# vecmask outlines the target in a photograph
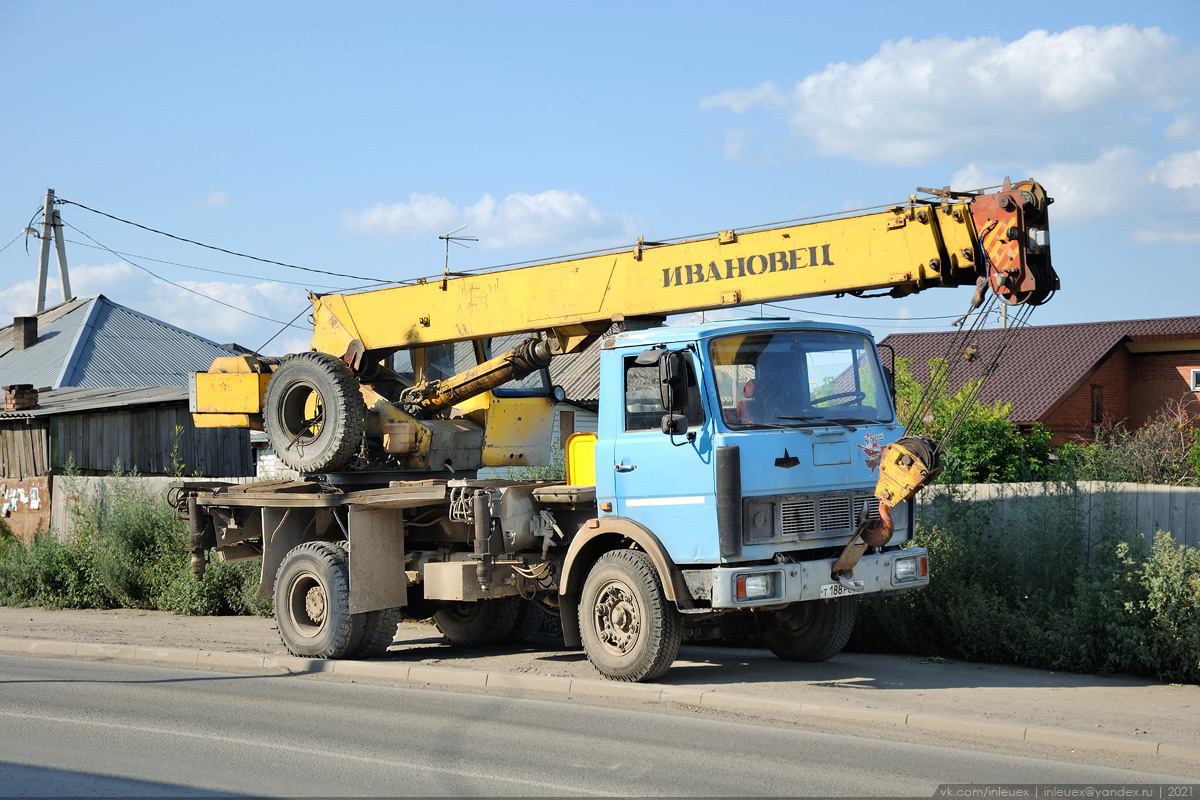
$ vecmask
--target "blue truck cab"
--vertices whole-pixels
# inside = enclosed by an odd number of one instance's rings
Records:
[[[595,456],[597,527],[621,525],[648,533],[656,563],[673,565],[675,602],[687,621],[738,610],[754,612],[763,641],[784,659],[823,660],[840,651],[851,633],[856,596],[905,591],[928,584],[927,551],[906,545],[914,533],[911,502],[891,510],[894,529],[885,544],[867,549],[849,571],[832,572],[863,516],[878,519],[880,502],[873,495],[883,450],[904,433],[896,418],[891,389],[869,331],[851,326],[776,320],[745,320],[656,328],[617,334],[602,342],[600,400]],[[584,587],[580,617],[586,650],[604,646],[606,625],[619,644],[623,622],[637,607],[632,601],[621,614],[623,597],[590,594]],[[588,628],[600,631],[600,641],[588,647]]]

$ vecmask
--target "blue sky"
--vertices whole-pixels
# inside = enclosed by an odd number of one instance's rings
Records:
[[[1200,2],[1088,2],[979,4],[815,3],[221,3],[57,2],[52,6],[3,0],[0,11],[0,247],[20,233],[51,186],[60,197],[187,238],[296,265],[376,280],[440,274],[445,252],[437,236],[467,221],[479,244],[450,251],[452,269],[478,268],[585,249],[757,224],[902,200],[918,186],[969,188],[1033,176],[1057,199],[1051,210],[1053,259],[1064,289],[1031,318],[1039,324],[1200,314]],[[216,340],[258,347],[281,326],[198,297],[200,292],[261,316],[285,322],[306,308],[305,287],[324,292],[359,282],[244,260],[163,238],[68,205],[62,207],[74,294],[97,294]],[[931,291],[900,300],[815,299],[791,303],[801,318],[845,318],[876,331],[940,329],[967,307],[970,291]],[[21,238],[0,254],[0,316],[34,311],[37,242]],[[292,352],[307,347],[303,317],[267,349]]]

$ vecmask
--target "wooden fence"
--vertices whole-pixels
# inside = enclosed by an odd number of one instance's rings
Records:
[[[1073,484],[982,484],[928,487],[918,495],[917,519],[926,524],[935,524],[941,514],[952,513],[947,501],[950,496],[970,504],[985,532],[1009,535],[1022,530],[1030,536],[1049,533],[1045,527],[1079,524],[1089,543],[1094,543],[1107,531],[1125,535],[1142,533],[1150,543],[1157,531],[1170,532],[1177,543],[1200,547],[1200,488],[1108,482],[1080,482]]]
[[[92,477],[71,477],[58,475],[51,478],[50,501],[50,530],[55,531],[60,538],[68,536],[72,529],[71,519],[66,510],[68,502],[86,498],[102,504],[120,484],[142,486],[151,496],[165,498],[171,483],[183,480],[211,480],[237,484],[253,482],[260,479],[253,477],[208,478],[200,479],[144,476],[140,477],[114,477],[110,476]]]

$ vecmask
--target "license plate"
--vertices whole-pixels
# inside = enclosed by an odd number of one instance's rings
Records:
[[[839,583],[824,584],[820,587],[819,594],[819,598],[831,598],[850,595],[855,595],[861,593],[847,588]]]

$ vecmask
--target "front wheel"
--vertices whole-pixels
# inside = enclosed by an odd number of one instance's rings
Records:
[[[856,597],[842,597],[836,599],[799,602],[778,611],[761,611],[756,613],[760,637],[764,645],[779,658],[792,661],[814,662],[827,660],[840,653],[850,638],[856,620]]]
[[[682,636],[682,620],[677,608],[666,598],[656,569],[647,553],[634,550],[613,550],[601,556],[592,567],[584,584],[578,610],[581,639],[588,659],[603,676],[612,680],[635,682],[653,680],[665,674],[677,656]]]

